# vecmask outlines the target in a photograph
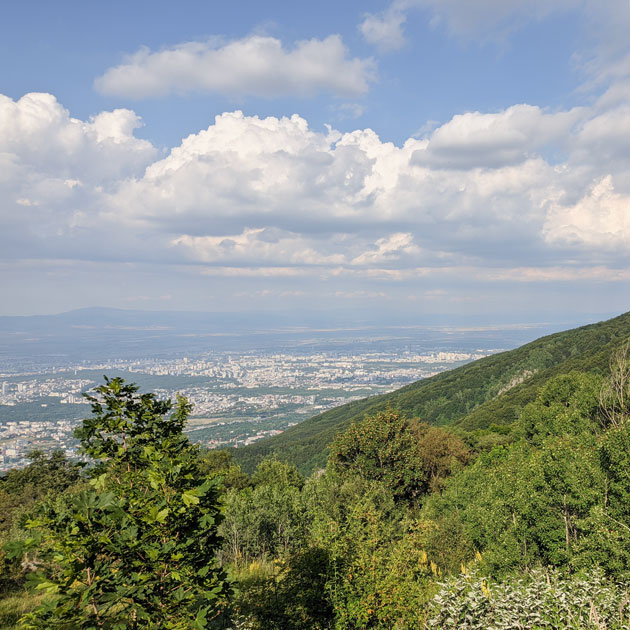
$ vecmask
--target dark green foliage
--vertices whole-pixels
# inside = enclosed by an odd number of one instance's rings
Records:
[[[540,445],[546,437],[553,435],[567,435],[594,434],[600,427],[598,394],[603,383],[600,376],[573,371],[568,374],[552,378],[542,387],[536,400],[525,407],[515,429],[515,435],[523,438],[533,444]]]
[[[582,542],[580,550],[583,557],[580,566],[597,565],[603,567],[610,575],[630,574],[630,424],[626,422],[620,426],[610,427],[602,437],[599,449],[600,464],[605,477],[604,497],[600,507],[592,511],[588,524],[590,535]]]
[[[272,457],[261,461],[251,478],[251,483],[254,487],[279,485],[283,487],[301,489],[304,484],[304,478],[295,465],[286,463]]]
[[[31,463],[22,469],[11,470],[0,478],[0,531],[6,532],[13,524],[16,511],[21,512],[48,495],[62,492],[79,481],[81,477],[82,465],[70,462],[62,451],[55,451],[48,455],[37,450],[30,453],[28,457]]]
[[[48,497],[54,497],[72,487],[81,481],[81,473],[83,466],[69,461],[63,452],[55,451],[48,455],[40,451],[33,451],[29,456],[30,464],[23,468],[9,471],[0,480],[0,544],[15,538],[25,538],[26,534],[20,527],[20,522],[33,508],[37,503]],[[23,587],[25,573],[18,559],[9,557],[4,551],[0,551],[0,591],[4,593],[19,590]]]
[[[460,469],[469,457],[468,449],[457,437],[439,428],[415,421],[409,422],[400,412],[388,410],[354,423],[343,433],[337,436],[330,449],[329,466],[343,476],[355,475],[366,481],[376,481],[384,484],[396,500],[413,503],[429,492],[440,489],[444,480],[453,472]]]
[[[455,472],[460,470],[468,461],[470,457],[470,452],[464,442],[450,432],[440,428],[431,426],[423,422],[411,421],[410,425],[415,441],[415,450],[422,461],[422,465],[429,482],[429,490],[433,493],[441,490],[446,479]]]
[[[398,412],[389,410],[367,418],[359,423],[354,423],[333,442],[330,450],[329,465],[340,474],[356,475],[367,481],[375,481],[383,483],[396,499],[410,502],[426,493],[429,486],[429,477],[417,448],[417,441],[406,418]]]
[[[201,450],[199,458],[199,473],[203,476],[215,478],[219,478],[226,489],[241,489],[247,487],[250,483],[249,478],[246,474],[242,472],[241,467],[235,463],[231,451],[220,449],[218,450]]]
[[[305,541],[307,528],[305,509],[302,502],[300,489],[305,482],[295,467],[275,459],[262,461],[252,478],[252,487],[229,491],[224,499],[225,507],[225,518],[221,526],[221,532],[225,541],[223,552],[224,557],[236,565],[249,562],[255,559],[265,559],[271,557],[284,557],[300,548]]]
[[[179,399],[170,417],[164,417],[172,408],[170,401],[159,401],[151,394],[136,395],[137,388],[116,377],[97,389],[97,397],[90,398],[94,415],[77,432],[84,452],[97,462],[91,473],[91,488],[44,505],[29,524],[34,536],[25,547],[37,547],[42,568],[36,575],[41,587],[56,595],[46,606],[25,618],[24,628],[92,629],[178,629],[207,628],[220,612],[228,588],[223,571],[216,566],[214,558],[220,542],[217,532],[219,514],[215,481],[201,478],[198,467],[198,453],[181,432],[190,408],[184,399]]]
[[[331,568],[327,550],[315,547],[309,547],[292,555],[285,561],[275,563],[270,572],[257,572],[254,566],[241,583],[242,594],[236,603],[235,617],[251,630],[325,630],[333,627],[334,610],[326,589]]]
[[[329,572],[326,588],[335,612],[335,629],[374,628],[416,628],[423,614],[423,606],[428,598],[432,573],[432,565],[424,549],[425,531],[423,524],[414,520],[405,507],[394,502],[392,494],[384,483],[349,474],[340,476],[330,468],[321,476],[310,479],[304,490],[311,521],[311,537],[314,545],[327,550],[331,568]]]
[[[279,435],[236,450],[234,454],[246,472],[251,472],[263,457],[273,454],[295,463],[302,472],[307,474],[324,466],[330,445],[338,433],[346,429],[352,422],[392,408],[432,424],[452,425],[462,432],[488,428],[492,424],[511,424],[519,417],[524,407],[535,399],[539,390],[550,378],[576,370],[603,375],[607,373],[611,355],[630,335],[630,312],[613,319],[541,338],[518,349],[484,358],[461,367],[409,385],[391,393],[353,402],[331,410],[298,424]]]
[[[523,413],[523,424],[518,428],[524,437],[521,441],[507,447],[498,448],[478,458],[476,462],[449,481],[442,495],[432,497],[425,515],[436,522],[438,541],[431,540],[431,548],[439,547],[445,525],[461,530],[461,547],[483,551],[485,565],[493,572],[503,572],[540,565],[565,566],[575,561],[584,539],[590,534],[589,518],[592,510],[605,502],[606,478],[600,466],[596,431],[600,427],[595,420],[598,381],[595,377],[574,372],[551,380]],[[452,552],[455,557],[461,557],[462,552]]]

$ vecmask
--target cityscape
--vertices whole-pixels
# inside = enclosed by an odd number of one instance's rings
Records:
[[[238,447],[281,432],[300,421],[336,406],[358,399],[391,391],[409,383],[497,351],[493,349],[419,352],[407,351],[367,351],[365,346],[359,344],[354,351],[278,352],[218,352],[188,357],[129,359],[116,359],[42,368],[39,372],[0,374],[0,471],[28,464],[28,454],[34,450],[63,450],[68,457],[77,457],[77,443],[73,436],[74,430],[90,412],[89,402],[82,396],[103,381],[103,375],[118,376],[138,384],[142,391],[152,391],[160,399],[175,399],[177,395],[185,396],[194,407],[186,429],[191,440],[207,448]]]

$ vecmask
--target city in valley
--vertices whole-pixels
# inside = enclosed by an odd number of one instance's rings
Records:
[[[177,358],[115,359],[57,366],[51,365],[30,371],[0,373],[0,469],[5,470],[26,464],[29,451],[62,449],[70,457],[76,456],[77,444],[72,432],[91,411],[84,394],[103,382],[103,376],[120,376],[139,385],[142,391],[153,391],[159,398],[174,399],[178,394],[185,396],[194,407],[187,428],[190,439],[209,448],[241,446],[282,431],[301,420],[350,401],[385,392],[497,351],[486,349],[420,352],[395,350],[375,352],[360,344],[354,351],[275,352],[265,351],[246,353],[225,352]]]

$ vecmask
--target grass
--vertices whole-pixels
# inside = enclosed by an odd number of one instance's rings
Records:
[[[0,630],[15,630],[19,619],[25,614],[33,610],[43,603],[47,595],[39,593],[35,593],[25,590],[16,593],[12,593],[0,599]]]

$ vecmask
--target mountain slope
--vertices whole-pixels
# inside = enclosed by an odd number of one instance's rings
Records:
[[[534,399],[539,388],[551,377],[574,369],[606,373],[610,353],[630,336],[630,312],[609,320],[543,337],[516,349],[481,359],[460,367],[411,384],[393,392],[353,402],[328,411],[307,420],[276,436],[234,451],[234,456],[246,471],[251,471],[263,457],[272,454],[293,462],[306,474],[325,464],[328,444],[352,422],[382,410],[389,406],[435,425],[451,425],[463,431],[487,428],[493,424],[508,424],[516,420],[523,406]]]

